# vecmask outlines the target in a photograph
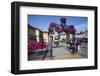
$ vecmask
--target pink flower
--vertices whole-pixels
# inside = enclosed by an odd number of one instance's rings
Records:
[[[28,45],[28,52],[33,52],[39,49],[47,48],[46,47],[46,45],[42,42],[29,42]]]

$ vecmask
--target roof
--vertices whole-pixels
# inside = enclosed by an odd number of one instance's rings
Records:
[[[34,27],[29,24],[28,23],[28,27],[33,28],[31,29],[36,29],[42,31],[38,28]]]
[[[48,33],[48,31],[41,31],[44,33]]]

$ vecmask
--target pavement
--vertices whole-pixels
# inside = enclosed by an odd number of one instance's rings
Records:
[[[87,51],[87,43],[84,43],[80,46],[80,50],[77,53],[73,54],[71,53],[71,49],[68,49],[68,47],[69,45],[65,43],[60,43],[58,47],[55,47],[55,45],[53,44],[54,46],[53,46],[53,57],[50,57],[48,56],[45,58],[45,60],[60,60],[60,59],[83,59],[88,57],[87,55],[88,55],[88,51]],[[33,60],[42,60],[43,55],[42,57],[35,58]],[[32,60],[32,59],[31,60]]]
[[[54,61],[56,59],[78,59],[85,58],[82,56],[78,53],[73,54],[71,53],[71,49],[68,49],[68,45],[69,47],[68,43],[66,46],[66,43],[60,43],[58,47],[57,48],[53,48],[53,54],[54,58],[53,56]]]
[[[80,54],[78,55],[84,56],[82,57],[88,58],[88,47],[87,43],[83,43],[80,45],[80,49],[78,53]]]

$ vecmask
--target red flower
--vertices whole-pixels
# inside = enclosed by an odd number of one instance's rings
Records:
[[[55,27],[56,25],[56,23],[55,22],[51,22],[49,27]]]
[[[46,47],[46,45],[42,42],[29,42],[28,45],[28,52],[33,52],[39,49],[47,48]]]

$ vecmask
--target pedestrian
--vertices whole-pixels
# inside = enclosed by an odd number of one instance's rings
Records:
[[[51,59],[53,56],[53,51],[52,46],[53,48],[52,44],[53,42],[53,38],[54,37],[50,36],[48,41],[47,48],[44,54],[43,59],[43,61],[46,57],[49,52],[50,54]]]
[[[74,54],[76,49],[75,50],[76,45],[75,47],[75,41],[76,37],[75,39],[75,33],[73,33],[72,36],[72,46],[71,44],[72,48],[71,46],[72,50],[72,54]]]
[[[69,41],[70,47],[69,45],[69,49],[72,49],[72,39],[70,39]]]
[[[81,39],[77,38],[76,43],[76,51],[80,51],[79,50],[81,43]]]

